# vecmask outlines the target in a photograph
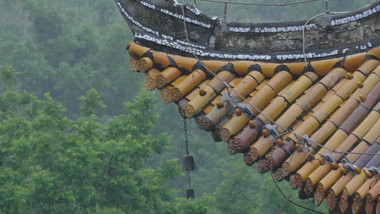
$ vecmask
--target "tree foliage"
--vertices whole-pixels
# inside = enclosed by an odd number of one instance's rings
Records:
[[[135,101],[126,103],[126,115],[122,115],[112,118],[104,125],[96,120],[95,111],[99,106],[97,92],[91,89],[81,100],[90,101],[85,103],[87,109],[91,109],[91,114],[86,110],[84,116],[74,120],[68,119],[64,114],[66,110],[47,93],[44,99],[40,99],[27,93],[20,93],[14,90],[8,90],[0,95],[1,104],[0,109],[0,158],[1,162],[0,173],[0,203],[1,211],[5,213],[80,213],[84,212],[157,213],[166,213],[166,207],[170,207],[174,204],[176,191],[167,187],[167,181],[179,175],[179,167],[174,160],[161,161],[158,167],[152,168],[146,166],[147,160],[155,153],[160,153],[167,148],[170,138],[166,133],[154,137],[151,133],[157,117],[153,110],[154,106],[152,94],[145,92],[140,94]],[[174,214],[178,207],[173,206]]]

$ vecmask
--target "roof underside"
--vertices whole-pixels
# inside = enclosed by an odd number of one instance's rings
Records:
[[[312,197],[318,206],[325,198],[331,211],[348,211],[373,213],[380,210],[380,185],[379,179],[380,155],[380,46],[368,47],[364,50],[306,62],[291,60],[266,62],[251,60],[232,60],[200,59],[166,49],[162,52],[157,50],[157,46],[145,47],[150,44],[137,39],[126,46],[130,55],[130,66],[133,71],[145,73],[145,86],[147,90],[159,89],[162,103],[176,102],[179,112],[185,118],[194,118],[198,127],[211,133],[215,141],[224,141],[230,154],[243,153],[244,161],[248,166],[256,163],[259,173],[272,171],[278,181],[288,180],[293,189],[299,189],[300,195],[306,198]]]

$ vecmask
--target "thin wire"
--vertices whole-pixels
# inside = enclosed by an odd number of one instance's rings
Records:
[[[290,193],[287,198],[285,200],[280,208],[277,212],[276,214],[280,214],[287,203],[288,202],[291,195]]]
[[[286,129],[284,132],[274,137],[276,138],[280,138],[285,135],[289,133],[290,132]]]
[[[305,28],[308,23],[312,20],[322,15],[327,14],[325,13],[322,13],[318,14],[314,16],[308,20],[307,20],[303,26],[302,32],[303,42],[303,54],[305,63],[305,67],[308,67],[306,54],[305,41],[306,40],[305,35]]]
[[[320,212],[303,206],[291,200],[288,199],[290,198],[287,198],[281,189],[278,185],[277,181],[274,179],[273,170],[273,164],[271,164],[271,176],[277,188],[284,198],[285,198],[291,203],[306,210],[312,211],[312,212],[324,214]],[[190,41],[188,35],[185,19],[184,18],[185,35],[186,33],[187,40],[190,45]],[[192,48],[190,47],[193,54],[196,59],[200,62],[201,62],[205,69],[209,70],[199,59],[195,54]],[[232,88],[229,85],[228,87],[241,97],[244,99],[246,99],[243,97]],[[222,80],[218,77],[210,70],[211,73],[221,81],[225,84],[226,84],[225,81]],[[182,1],[182,10],[183,16],[185,15],[184,8],[183,0]],[[272,151],[273,149],[274,141],[272,141]],[[273,157],[271,157],[272,159],[273,162]],[[287,130],[286,128],[285,130]]]
[[[279,186],[277,181],[274,177],[273,170],[273,164],[270,164],[271,168],[270,170],[271,174],[271,177],[277,188],[283,197],[289,201],[289,202],[306,210],[308,210],[317,213],[323,214],[323,213],[310,208],[306,207],[291,200],[290,201],[288,196],[287,198],[286,196]],[[274,142],[272,142],[271,149],[272,152],[274,148]],[[272,163],[274,162],[273,156],[271,154],[270,158]]]
[[[230,90],[234,92],[243,100],[247,102],[248,102],[244,97],[230,86],[223,80],[219,77],[204,64],[198,57],[194,52],[194,50],[190,45],[189,47],[190,49],[192,54],[199,63],[209,72],[220,81]],[[187,26],[184,18],[184,28],[187,42],[190,44],[190,40],[188,35]],[[248,103],[250,106],[256,110],[261,113],[261,111],[255,106],[249,103]],[[183,17],[185,13],[184,11],[183,0],[182,1],[182,9]],[[272,119],[267,116],[263,114],[264,116],[272,122],[275,123]],[[285,131],[287,129],[278,124],[281,129],[282,127]]]
[[[287,200],[291,203],[306,210],[316,213],[323,214],[322,212],[315,210],[312,209],[304,206],[295,202],[291,200]],[[286,199],[286,196],[279,186],[277,182],[274,177],[273,172],[271,172],[271,176],[273,181],[274,181],[275,185],[283,197]]]
[[[294,5],[308,3],[313,2],[320,1],[322,0],[308,0],[295,2],[289,3],[255,3],[237,2],[221,1],[219,0],[201,0],[199,1],[210,2],[224,4],[228,4],[243,5],[260,6],[270,6],[277,7]]]
[[[195,53],[193,48],[190,45],[189,48],[190,49],[192,54],[197,61],[210,73],[216,78],[224,84],[228,89],[232,91],[236,94],[244,101],[250,106],[257,111],[266,118],[272,123],[275,124],[282,129],[287,130],[291,133],[297,137],[302,139],[304,137],[279,124],[265,114],[259,109],[254,105],[252,104],[244,97],[233,88],[226,82],[219,77],[204,64]],[[329,151],[333,153],[348,154],[369,155],[380,155],[380,154],[374,153],[349,152],[337,151],[329,148],[319,143],[312,141],[308,139],[309,142],[316,145],[321,148],[324,148]],[[184,25],[184,29],[187,42],[190,44],[190,41],[188,33],[187,26],[185,19],[183,19]],[[307,21],[304,26],[313,19],[323,14],[318,14]],[[183,0],[182,1],[182,13],[185,18],[184,4]],[[304,52],[304,56],[306,65],[307,65],[307,63],[305,51],[305,45],[303,48]],[[332,14],[347,13],[345,12],[329,12]],[[303,40],[304,38],[304,31],[305,27],[303,27]],[[210,1],[212,0],[208,0],[206,1]],[[202,0],[205,1],[207,0]]]
[[[303,137],[295,133],[289,129],[284,127],[277,123],[266,115],[261,112],[258,108],[250,103],[239,93],[230,86],[225,81],[220,78],[212,71],[208,68],[204,64],[198,57],[194,52],[193,48],[190,45],[189,47],[193,55],[201,65],[215,77],[220,81],[229,89],[237,94],[242,100],[246,101],[249,105],[255,109],[265,117],[278,126],[283,129],[297,136],[302,138]],[[312,212],[319,213],[323,214],[323,213],[303,206],[291,200],[290,201],[288,196],[287,198],[286,196],[279,186],[273,175],[273,165],[272,163],[271,165],[271,176],[277,188],[284,198],[288,200],[289,202],[306,210],[308,210]],[[186,37],[188,44],[190,44],[190,41],[187,29],[187,25],[185,19],[184,20],[184,29]],[[332,151],[334,151],[318,143],[308,140],[312,143],[316,144],[321,147]],[[182,14],[185,18],[184,1],[184,0],[182,0]],[[273,151],[274,141],[272,141],[272,146],[271,150]],[[272,162],[273,163],[274,159],[271,155]],[[346,152],[338,152],[342,154]],[[350,152],[350,154],[356,154],[351,152]],[[367,153],[362,153],[365,154],[369,154]]]
[[[305,33],[305,29],[307,24],[314,19],[320,16],[324,15],[328,13],[332,14],[336,14],[347,13],[345,12],[324,12],[326,13],[321,13],[314,16],[308,20],[307,20],[303,26],[302,30],[303,44],[303,54],[305,63],[305,67],[308,67],[306,53],[305,40],[306,42]]]

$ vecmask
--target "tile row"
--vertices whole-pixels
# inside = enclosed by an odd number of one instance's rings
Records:
[[[215,141],[225,141],[230,155],[242,153],[244,162],[248,165],[256,164],[259,172],[273,172],[277,180],[288,180],[292,187],[299,190],[300,197],[305,198],[313,197],[318,206],[325,198],[330,210],[344,212],[350,209],[355,213],[364,210],[368,213],[374,213],[379,200],[380,186],[378,182],[380,162],[380,74],[380,46],[367,52],[347,56],[343,58],[335,58],[309,62],[306,66],[304,62],[268,63],[249,61],[226,61],[202,60],[155,51],[132,42],[126,46],[130,56],[130,66],[133,71],[145,73],[144,87],[148,90],[159,89],[161,99],[165,104],[175,102],[178,106],[179,113],[185,118],[193,118],[200,129],[210,132]]]

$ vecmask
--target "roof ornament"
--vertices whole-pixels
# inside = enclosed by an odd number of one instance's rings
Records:
[[[232,96],[231,93],[227,93],[223,94],[221,98],[219,100],[223,102],[228,102],[234,105],[239,102],[238,98],[236,96]]]
[[[380,171],[380,169],[377,167],[371,167],[367,170],[373,175],[378,175]]]
[[[301,141],[305,149],[307,149],[310,153],[312,150],[312,144],[310,139],[308,135],[304,134],[306,135],[303,135]]]
[[[241,103],[239,103],[235,105],[235,109],[239,109],[242,112],[250,119],[254,117],[255,115],[251,108],[245,104]]]
[[[191,186],[191,182],[190,171],[191,171],[195,170],[196,166],[195,163],[194,158],[190,153],[189,155],[188,139],[187,126],[186,119],[183,119],[184,123],[185,141],[185,145],[186,153],[183,158],[182,171],[187,171],[188,187],[188,188],[186,191],[186,195],[187,199],[192,198],[194,199],[195,198],[194,191]]]
[[[355,165],[351,163],[347,162],[343,165],[345,169],[346,168],[351,174],[356,175],[354,174],[359,174],[361,172],[360,168],[359,168]]]
[[[278,136],[280,136],[280,134],[276,128],[272,125],[269,123],[268,123],[264,125],[264,129],[268,131],[270,135],[271,136],[275,139],[277,139]]]
[[[322,155],[322,156],[326,163],[332,164],[335,163],[336,165],[337,161],[335,159],[330,153],[326,152],[326,153]]]

